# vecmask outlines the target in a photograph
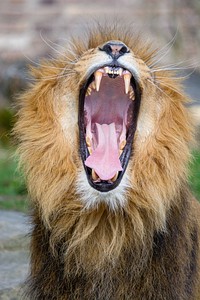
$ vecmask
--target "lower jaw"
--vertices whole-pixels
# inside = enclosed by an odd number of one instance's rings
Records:
[[[119,185],[114,189],[110,190],[106,192],[102,192],[102,191],[92,187],[87,178],[83,169],[79,174],[77,178],[76,184],[76,188],[77,194],[81,197],[80,199],[85,209],[89,210],[98,208],[102,205],[109,209],[110,211],[114,211],[115,212],[125,207],[126,207],[128,199],[127,195],[127,191],[131,188],[129,177],[127,173],[125,173]]]
[[[83,163],[86,175],[89,183],[91,187],[100,192],[105,193],[106,193],[115,189],[119,186],[120,186],[122,180],[126,175],[127,168],[129,161],[130,158],[134,151],[132,144],[132,143],[134,136],[135,130],[134,130],[131,135],[128,136],[127,143],[124,150],[121,155],[120,157],[120,161],[123,169],[123,171],[118,172],[118,175],[114,182],[102,180],[98,182],[95,182],[92,178],[92,170],[85,165],[83,161]]]

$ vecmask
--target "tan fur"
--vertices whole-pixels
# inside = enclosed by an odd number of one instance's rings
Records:
[[[109,273],[111,278],[115,265],[118,271],[129,268],[124,255],[129,250],[134,248],[134,274],[136,282],[143,268],[147,266],[153,250],[153,238],[156,232],[167,233],[170,221],[170,215],[178,215],[186,205],[188,218],[184,235],[189,242],[191,231],[199,216],[199,205],[195,204],[196,209],[192,209],[193,201],[187,191],[187,165],[189,158],[188,144],[192,138],[191,122],[185,107],[187,99],[178,80],[174,78],[174,73],[166,71],[152,72],[150,66],[154,60],[156,51],[150,46],[132,34],[130,29],[120,29],[115,26],[103,28],[97,28],[88,34],[87,38],[72,40],[71,49],[55,60],[41,62],[41,67],[32,70],[35,81],[27,92],[22,95],[20,101],[19,118],[15,128],[15,133],[19,140],[20,161],[26,175],[29,192],[36,210],[36,214],[47,231],[51,233],[49,237],[50,248],[53,256],[57,257],[61,251],[64,259],[64,267],[66,274],[79,274],[83,268],[87,274],[105,274]],[[109,40],[121,40],[132,50],[127,59],[127,64],[134,64],[139,73],[139,79],[142,90],[142,98],[137,128],[134,140],[134,151],[126,171],[128,180],[125,190],[125,205],[112,210],[105,200],[87,209],[85,204],[81,199],[82,195],[77,186],[77,179],[83,171],[83,167],[79,153],[78,128],[78,103],[79,91],[88,73],[88,69],[102,59],[98,46]],[[123,299],[130,287],[120,286],[115,297],[100,299]],[[80,296],[77,289],[74,293],[74,298],[60,295],[58,299],[90,299],[88,295]],[[136,298],[140,299],[172,299],[162,297],[158,287],[158,298],[151,295],[149,285],[149,298]],[[32,276],[37,273],[40,263],[38,259],[38,266],[33,262],[32,269]],[[197,285],[195,285],[192,299],[198,300]],[[32,251],[33,258],[36,254],[33,236]],[[196,253],[199,261],[199,247]],[[61,249],[57,249],[58,244],[62,244]],[[88,184],[88,190],[92,189]],[[200,231],[198,224],[198,236]]]

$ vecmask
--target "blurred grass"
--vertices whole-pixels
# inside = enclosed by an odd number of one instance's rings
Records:
[[[193,193],[200,202],[200,149],[197,149],[193,151],[193,158],[191,163],[190,166],[189,182],[190,182],[191,189]]]
[[[27,213],[29,205],[28,206],[27,196],[22,196],[18,197],[15,195],[11,196],[13,197],[8,197],[4,195],[5,196],[0,196],[0,209],[5,210],[9,210],[22,212]]]
[[[15,119],[14,114],[14,112],[9,108],[4,108],[0,109],[0,141],[2,145],[9,145],[10,141],[10,132],[12,128]]]
[[[13,152],[4,149],[3,151],[1,148],[0,155],[0,195],[22,195],[26,193],[26,189],[21,175],[17,169],[17,163],[12,156],[13,156]]]
[[[17,169],[17,161],[15,160],[13,155],[14,151],[13,149],[9,149],[5,147],[0,146],[0,209],[6,209],[26,212],[28,207],[27,202],[27,192],[23,178],[19,171]]]

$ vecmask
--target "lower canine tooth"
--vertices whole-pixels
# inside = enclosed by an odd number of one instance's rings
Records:
[[[115,182],[118,176],[118,171],[113,178],[110,180],[113,182]]]
[[[92,178],[93,180],[97,180],[99,177],[94,170],[93,168],[92,171]]]
[[[119,148],[121,149],[119,150],[123,150],[126,144],[126,141],[124,139],[120,144]]]
[[[122,76],[124,76],[125,89],[125,93],[128,94],[130,86],[131,73],[127,71],[129,73],[126,73]]]
[[[91,147],[91,142],[90,137],[87,136],[86,139],[86,143],[88,147]]]
[[[98,71],[97,70],[94,74],[95,77],[96,91],[99,91],[101,81],[102,77],[102,72]]]

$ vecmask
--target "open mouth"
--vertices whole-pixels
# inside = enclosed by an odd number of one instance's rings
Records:
[[[79,111],[79,120],[80,148],[81,156],[89,183],[94,188],[102,192],[107,192],[117,187],[122,179],[132,152],[132,144],[137,123],[137,119],[139,111],[141,95],[139,85],[130,71],[118,66],[103,66],[91,74],[82,88],[80,92]]]

